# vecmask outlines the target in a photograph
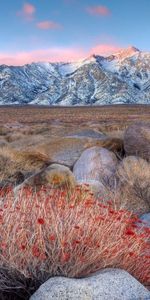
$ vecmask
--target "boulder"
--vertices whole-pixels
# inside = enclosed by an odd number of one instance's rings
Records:
[[[143,220],[143,226],[149,227],[150,229],[150,213],[146,213],[148,214],[143,214],[140,218],[142,222]]]
[[[88,188],[94,195],[96,198],[100,200],[102,198],[105,203],[105,197],[107,200],[107,196],[110,196],[110,191],[109,187],[104,186],[104,184],[102,182],[94,180],[87,180],[86,183],[86,189]],[[78,180],[78,185],[83,185],[84,187],[85,181],[86,180],[80,180],[79,182]]]
[[[88,136],[76,136],[78,135],[73,136],[71,135],[67,137],[58,138],[54,138],[45,143],[42,143],[34,147],[33,147],[32,151],[37,151],[47,156],[51,162],[52,163],[56,163],[65,165],[71,168],[73,167],[75,163],[79,158],[84,150],[95,146],[103,147],[107,149],[111,150],[120,154],[122,152],[123,146],[123,142],[121,139],[111,138],[97,132],[92,134],[95,137],[90,136],[90,132]]]
[[[72,133],[67,136],[68,137],[86,138],[89,137],[87,138],[98,139],[104,139],[108,137],[103,133],[97,130],[89,129],[83,129]]]
[[[31,176],[24,181],[22,185],[21,185],[16,188],[20,190],[21,188],[29,186],[30,187],[34,187],[38,190],[39,189],[43,186],[46,186],[54,188],[66,188],[69,190],[74,188],[75,186],[75,179],[72,173],[68,167],[61,165],[57,164],[53,164],[51,165],[45,169]]]
[[[101,147],[96,146],[85,150],[75,164],[73,169],[73,173],[78,183],[82,182],[86,183],[95,182],[99,182],[107,186],[112,185],[112,178],[116,170],[117,165],[118,161],[114,153],[106,149]]]
[[[72,167],[74,164],[86,147],[87,139],[71,138],[57,138],[45,143],[44,143],[38,146],[38,151],[45,155],[47,155],[52,163],[62,164],[68,166],[68,167]]]
[[[57,277],[51,278],[43,284],[40,287],[30,298],[30,300],[78,300],[126,300],[150,300],[150,292],[146,288],[127,272],[123,270],[117,269],[105,269],[92,275],[86,278],[80,279],[74,279],[61,277]]]
[[[125,151],[127,155],[137,155],[145,159],[150,160],[150,123],[140,122],[136,122],[128,127],[125,132],[124,137],[124,145]]]
[[[78,159],[81,155],[84,150],[92,145],[96,145],[96,142],[103,144],[106,138],[105,137],[100,139],[93,138],[87,137],[77,137],[69,136],[71,137],[56,138],[52,140],[47,143],[44,143],[39,146],[38,146],[37,150],[42,153],[48,156],[50,160],[54,163],[63,164],[69,167],[73,167],[74,164]]]

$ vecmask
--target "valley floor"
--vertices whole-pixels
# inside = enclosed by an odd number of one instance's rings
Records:
[[[120,129],[124,129],[124,127],[135,121],[141,120],[146,121],[150,121],[150,105],[113,105],[115,106],[83,107],[58,107],[36,106],[0,106],[0,125],[12,122],[20,122],[25,124],[32,125],[45,123],[54,125],[53,121],[59,124],[59,122],[77,125],[82,124],[89,122],[99,123],[104,126],[109,128],[109,130]]]

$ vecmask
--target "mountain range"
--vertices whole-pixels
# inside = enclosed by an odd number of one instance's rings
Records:
[[[118,53],[105,57],[96,55],[92,55],[86,59],[80,61],[68,63],[56,63],[44,62],[28,64],[23,66],[12,66],[0,65],[0,105],[4,105],[17,104],[21,105],[30,104],[70,106],[77,105],[94,105],[117,104],[150,104],[150,52],[143,52],[134,47],[129,47],[129,48],[122,50]]]

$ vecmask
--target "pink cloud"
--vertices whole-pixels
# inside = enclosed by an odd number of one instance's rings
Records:
[[[44,21],[42,22],[38,22],[37,25],[38,28],[43,30],[47,30],[52,29],[50,30],[55,29],[59,29],[63,27],[58,23],[51,21]]]
[[[119,46],[114,44],[99,44],[97,45],[92,48],[91,48],[90,52],[91,54],[100,55],[106,56],[119,51],[123,49]]]
[[[23,8],[19,11],[17,12],[17,16],[21,16],[22,17],[28,21],[32,21],[34,19],[34,15],[36,10],[35,6],[29,3],[25,3],[23,6]]]
[[[107,16],[111,14],[110,10],[105,6],[90,6],[86,8],[86,9],[89,14],[94,15]]]
[[[42,61],[49,62],[69,62],[87,58],[89,56],[93,54],[106,56],[118,51],[122,48],[116,45],[106,44],[99,44],[86,51],[85,49],[78,47],[72,48],[74,47],[62,48],[54,47],[47,49],[42,49],[25,52],[9,53],[0,53],[0,64],[13,65],[23,65],[29,63]]]
[[[21,52],[9,54],[7,53],[0,53],[0,64],[15,65],[23,65],[28,63],[41,61],[52,62],[59,62],[63,61],[64,62],[77,60],[85,57],[85,51],[79,48],[62,48],[52,47],[54,48],[46,49],[36,50],[28,52]]]

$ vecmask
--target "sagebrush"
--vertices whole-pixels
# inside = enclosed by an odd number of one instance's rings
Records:
[[[108,199],[107,205],[102,203],[102,199],[95,200],[93,195],[89,190],[87,186],[77,186],[72,195],[63,190],[42,188],[37,192],[25,187],[16,196],[12,190],[1,190],[0,217],[0,266],[1,270],[0,281],[0,287],[1,291],[9,291],[11,287],[21,289],[26,288],[29,281],[36,287],[52,276],[82,277],[90,274],[98,270],[109,267],[125,269],[142,283],[146,285],[150,285],[150,248],[149,239],[150,229],[145,226],[139,227],[140,222],[137,217],[130,212],[121,209],[117,210],[112,204],[111,199]],[[31,290],[35,290],[32,285]]]

